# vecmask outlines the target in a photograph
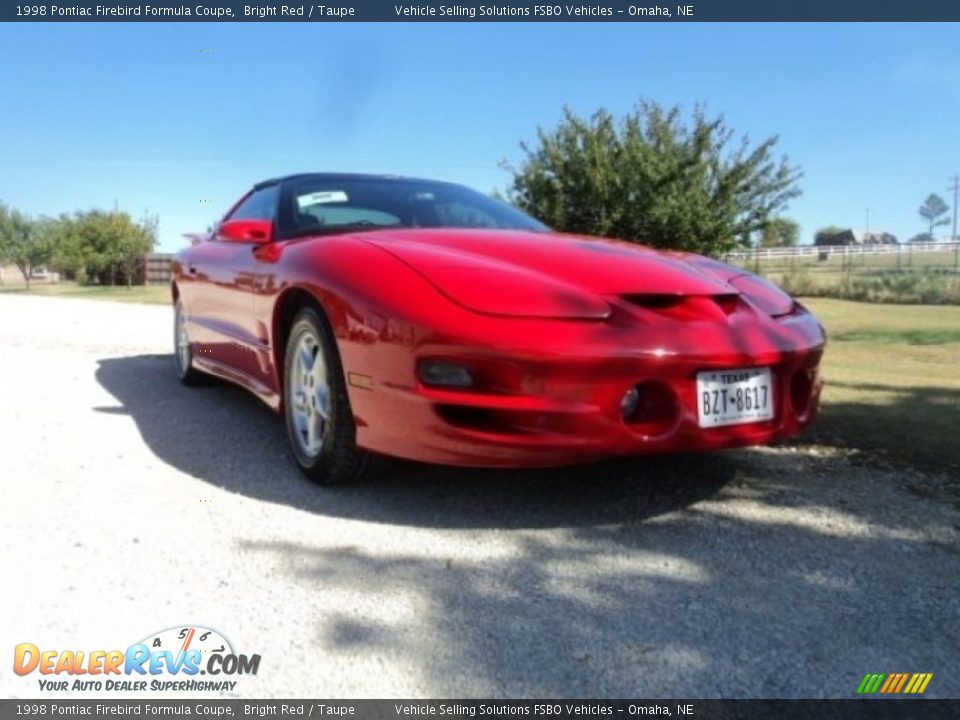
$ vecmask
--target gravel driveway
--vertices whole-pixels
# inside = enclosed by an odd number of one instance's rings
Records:
[[[850,697],[865,672],[934,672],[927,696],[960,696],[960,531],[956,509],[910,491],[910,472],[877,469],[828,448],[756,449],[707,456],[635,459],[561,471],[523,472],[464,471],[393,462],[361,486],[322,490],[302,480],[289,455],[280,420],[254,398],[225,384],[186,390],[175,379],[169,354],[170,308],[0,294],[0,573],[5,588],[0,636],[0,696],[40,697],[36,675],[16,677],[9,660],[16,642],[60,649],[119,649],[165,627],[193,624],[219,629],[240,652],[263,656],[258,675],[240,678],[233,697]]]

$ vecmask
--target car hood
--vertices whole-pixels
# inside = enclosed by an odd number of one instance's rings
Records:
[[[712,294],[737,292],[707,268],[698,256],[657,250],[621,241],[574,235],[517,231],[444,229],[436,230],[411,229],[365,234],[363,239],[393,254],[430,278],[450,269],[485,269],[512,272],[535,273],[598,294],[650,293],[655,294]]]
[[[611,310],[602,297],[616,295],[718,295],[738,292],[725,281],[739,272],[723,264],[693,255],[659,251],[629,243],[583,236],[522,231],[449,229],[405,229],[358,233],[357,238],[381,248],[410,266],[451,299],[473,310],[490,314],[598,318],[607,316]]]

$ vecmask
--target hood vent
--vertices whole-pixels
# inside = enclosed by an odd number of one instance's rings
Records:
[[[729,294],[705,295],[637,294],[621,295],[622,299],[634,306],[678,320],[715,319],[721,316],[728,316],[735,312],[740,304],[740,296],[734,292]]]

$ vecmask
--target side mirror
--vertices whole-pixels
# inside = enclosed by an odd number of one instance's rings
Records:
[[[273,222],[266,220],[232,220],[222,223],[219,227],[217,233],[219,239],[232,242],[263,244],[271,242],[273,238]]]

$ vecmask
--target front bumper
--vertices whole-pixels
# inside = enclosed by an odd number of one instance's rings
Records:
[[[467,365],[480,382],[472,390],[447,390],[425,387],[409,374],[378,383],[376,394],[356,392],[350,399],[358,415],[358,441],[361,446],[387,454],[432,463],[487,467],[549,467],[587,462],[611,456],[700,451],[763,444],[796,434],[815,419],[822,385],[819,369],[825,338],[815,318],[805,311],[780,319],[761,317],[749,307],[722,322],[635,322],[635,318],[621,318],[610,323],[533,323],[525,331],[512,322],[494,331],[507,348],[485,343],[438,342],[432,337],[387,363],[405,362],[411,370],[418,357],[448,358]],[[699,371],[769,366],[772,370],[774,414],[771,420],[712,428],[699,427],[696,376]],[[674,404],[672,410],[649,422],[627,422],[619,404],[628,388],[654,382]]]

